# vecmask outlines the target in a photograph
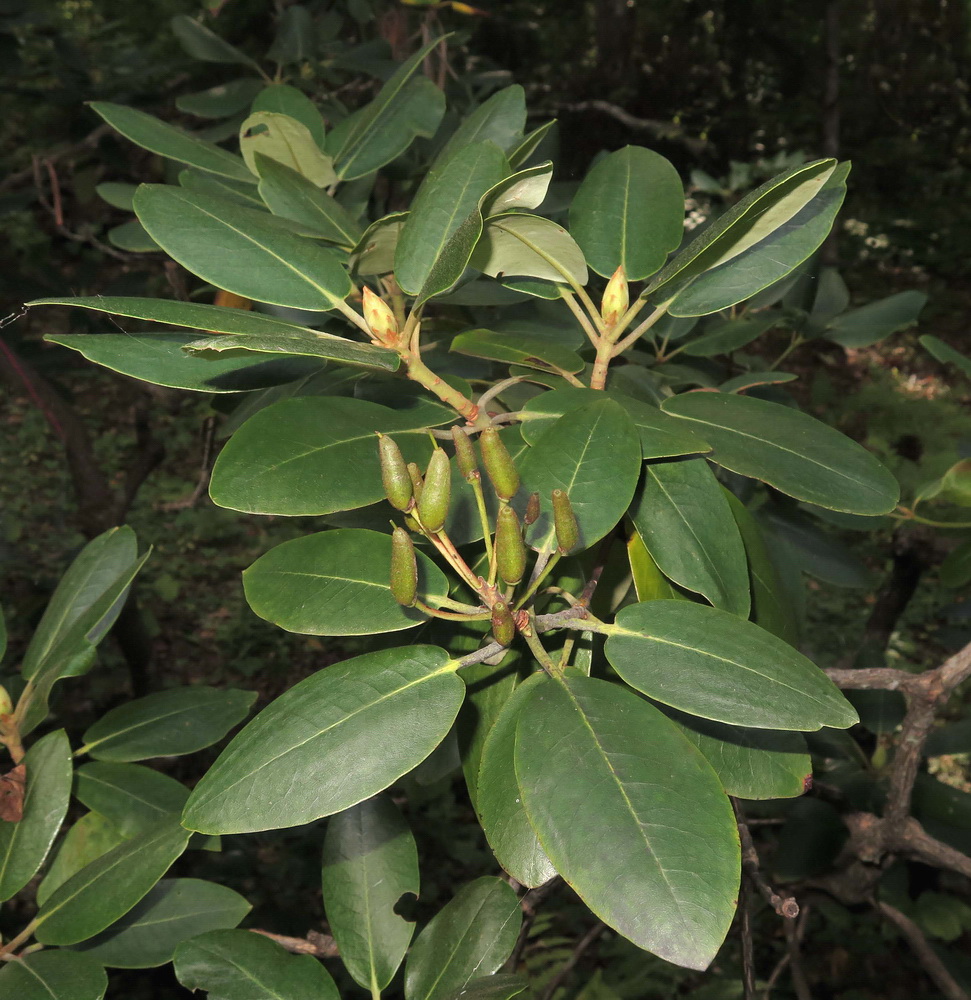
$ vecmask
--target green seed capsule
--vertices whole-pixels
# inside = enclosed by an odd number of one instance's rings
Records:
[[[497,563],[499,576],[508,584],[514,585],[519,583],[524,574],[526,562],[526,552],[519,520],[514,510],[506,504],[500,508],[497,516],[495,541]]]
[[[409,509],[414,493],[412,480],[402,454],[396,442],[388,435],[378,434],[382,482],[388,499],[392,506],[401,511]]]
[[[451,467],[448,456],[442,449],[436,449],[432,454],[426,471],[423,488],[418,503],[418,512],[421,523],[428,532],[437,533],[444,525],[450,506]]]
[[[567,495],[563,490],[555,489],[552,494],[554,525],[560,555],[566,555],[579,544],[579,531],[578,524],[569,499]]]
[[[499,498],[505,500],[511,499],[519,489],[520,479],[517,469],[495,426],[488,426],[481,432],[479,440],[482,457],[487,473]]]
[[[423,487],[423,480],[421,472],[417,464],[412,462],[407,464],[407,470],[412,483],[414,497],[416,504],[421,498]]]
[[[523,521],[527,526],[533,524],[538,520],[540,513],[540,497],[538,492],[535,492],[530,495],[524,515]]]
[[[397,602],[406,607],[414,606],[417,599],[417,565],[415,552],[412,540],[407,531],[400,527],[395,527],[392,536],[390,583],[391,592]]]
[[[512,611],[507,602],[499,601],[492,606],[492,630],[495,640],[503,646],[509,646],[515,638],[516,630],[515,620]]]
[[[451,430],[453,440],[455,447],[457,465],[462,476],[467,480],[477,471],[478,465],[474,447],[466,432],[459,425],[454,425]]]

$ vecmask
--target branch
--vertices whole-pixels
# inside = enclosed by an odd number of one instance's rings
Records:
[[[281,945],[284,949],[293,954],[304,954],[323,959],[336,957],[339,953],[336,943],[332,937],[313,930],[309,931],[305,938],[298,938],[277,934],[261,929],[251,928],[250,931],[270,939]]]
[[[788,896],[784,897],[779,895],[766,880],[761,871],[759,857],[747,824],[742,818],[737,821],[742,852],[742,865],[746,875],[777,914],[789,920],[793,920],[799,915],[800,909],[794,897]],[[741,815],[736,808],[737,816]]]
[[[558,110],[579,111],[599,111],[615,119],[628,128],[637,131],[645,131],[650,133],[656,138],[683,143],[688,149],[697,154],[708,148],[709,144],[706,140],[687,136],[682,128],[673,122],[642,118],[635,116],[616,104],[597,99],[592,99],[579,102],[560,102],[557,106]]]
[[[569,958],[552,978],[543,994],[542,1000],[551,1000],[566,978],[579,962],[583,955],[596,940],[604,930],[606,925],[602,921],[598,921],[578,942]]]
[[[923,968],[941,991],[946,1000],[969,1000],[968,995],[954,979],[929,944],[924,934],[916,924],[900,911],[884,902],[878,902],[874,905],[878,912],[897,927],[907,940]]]

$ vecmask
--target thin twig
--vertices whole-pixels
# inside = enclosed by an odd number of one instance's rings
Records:
[[[900,911],[884,902],[880,901],[874,904],[878,912],[897,927],[906,939],[921,965],[947,1000],[969,1000],[968,994],[955,980],[931,947],[918,925]]]
[[[746,874],[756,888],[778,915],[791,921],[799,915],[799,906],[794,897],[778,895],[762,874],[758,855],[749,828],[734,799],[732,804],[736,806],[737,822],[742,852],[742,865]]]
[[[541,906],[549,896],[563,884],[561,876],[555,876],[542,885],[529,891],[521,898],[520,903],[524,916],[517,942],[509,958],[505,964],[505,970],[514,973],[518,966],[528,941],[529,934],[539,912]]]
[[[739,896],[740,930],[742,949],[743,988],[744,1000],[755,1000],[755,972],[753,940],[749,900],[750,892],[748,880],[743,877],[740,884]]]
[[[251,932],[268,938],[279,944],[290,953],[311,955],[320,958],[335,958],[339,953],[336,943],[332,937],[313,930],[309,931],[305,938],[299,938],[277,934],[262,929],[250,928]]]
[[[578,942],[569,958],[551,980],[543,994],[542,1000],[552,1000],[556,991],[579,962],[586,951],[590,948],[605,929],[606,925],[602,921],[598,921]]]

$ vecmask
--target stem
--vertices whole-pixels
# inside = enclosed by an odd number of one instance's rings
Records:
[[[480,475],[477,471],[470,480],[475,498],[479,517],[482,528],[487,560],[491,569],[493,561],[493,546],[487,509]]]
[[[38,921],[34,919],[17,935],[10,940],[0,948],[0,956],[11,953],[30,938],[38,925]]]
[[[366,334],[369,340],[372,340],[372,335],[365,319],[343,300],[338,300],[335,308],[340,312],[356,326]]]
[[[525,380],[522,376],[512,376],[499,382],[492,386],[479,397],[477,404],[480,410],[484,410],[489,403],[497,396],[508,388]]]
[[[483,612],[487,610],[484,604],[477,607],[459,602],[447,597],[440,597],[439,600],[441,606],[457,611],[470,614]]]
[[[919,515],[914,511],[905,507],[901,506],[897,508],[901,513],[892,512],[888,516],[901,521],[908,521],[934,527],[943,528],[963,529],[971,528],[971,522],[948,522],[929,519]]]
[[[775,370],[782,361],[794,350],[804,342],[804,338],[799,334],[794,331],[789,344],[769,367],[768,371]]]
[[[571,634],[565,641],[562,652],[559,665],[559,670],[561,673],[566,669],[576,641],[576,636]]]
[[[602,337],[598,343],[595,361],[591,375],[590,384],[590,389],[601,390],[605,389],[610,362],[612,358],[614,347],[613,343]]]
[[[402,353],[402,358],[406,364],[408,377],[417,382],[459,413],[468,423],[482,428],[488,424],[488,418],[484,413],[480,413],[480,408],[460,392],[449,385],[427,367],[417,353],[409,350]]]
[[[557,667],[543,645],[540,641],[533,626],[534,619],[531,614],[529,624],[521,633],[534,656],[543,668],[552,676],[556,676],[559,672]]]
[[[640,324],[625,338],[616,344],[613,350],[613,356],[618,356],[626,350],[648,330],[666,315],[674,300],[673,297],[657,307],[653,313]]]
[[[480,584],[478,578],[458,552],[448,536],[444,531],[426,535],[429,539],[457,573],[461,576],[474,592],[478,593]]]
[[[600,337],[596,330],[577,303],[574,295],[570,290],[560,288],[560,292],[562,297],[594,346],[598,345]]]
[[[468,621],[483,620],[490,617],[490,612],[479,612],[471,614],[465,613],[456,613],[433,608],[420,600],[416,600],[415,607],[427,615],[445,620],[454,621]]]
[[[540,553],[534,566],[533,575],[526,590],[516,605],[514,611],[522,608],[533,595],[561,558],[560,554],[556,551],[550,559],[550,553]]]

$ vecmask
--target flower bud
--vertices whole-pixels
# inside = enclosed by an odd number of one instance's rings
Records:
[[[492,630],[495,640],[503,646],[509,646],[515,638],[516,626],[514,616],[507,602],[497,600],[492,609]]]
[[[406,607],[414,606],[417,599],[417,565],[415,552],[412,540],[407,531],[396,525],[392,537],[390,587],[392,594],[397,602]]]
[[[392,309],[379,296],[374,293],[365,285],[363,291],[363,309],[365,320],[374,338],[382,344],[389,347],[395,346],[398,338],[398,324]]]
[[[479,441],[484,466],[498,497],[503,500],[510,500],[519,489],[520,479],[518,471],[495,426],[488,426],[480,434]]]
[[[604,292],[601,305],[601,315],[608,329],[612,328],[627,311],[629,304],[629,289],[623,266],[619,266],[610,279]]]
[[[514,510],[507,505],[502,505],[497,515],[495,543],[498,573],[505,583],[512,585],[518,584],[523,577],[526,563],[526,552],[519,520]]]
[[[390,436],[378,433],[382,481],[386,495],[392,506],[401,511],[409,510],[414,493],[412,480],[402,454],[396,442]]]
[[[567,494],[562,489],[553,489],[552,494],[552,501],[555,533],[560,554],[565,556],[579,544],[579,530],[577,521]]]
[[[479,469],[473,444],[465,431],[458,425],[453,425],[451,432],[455,448],[457,464],[460,472],[467,481],[471,481],[471,476]]]
[[[524,524],[528,526],[533,524],[538,520],[540,513],[540,497],[538,492],[535,492],[530,495],[523,518]]]
[[[451,467],[448,456],[442,449],[436,448],[433,452],[426,471],[421,495],[418,501],[418,514],[422,525],[429,533],[437,533],[444,525],[450,506]]]
[[[0,716],[5,715],[10,715],[14,710],[14,706],[10,696],[6,689],[2,686],[0,686]]]

